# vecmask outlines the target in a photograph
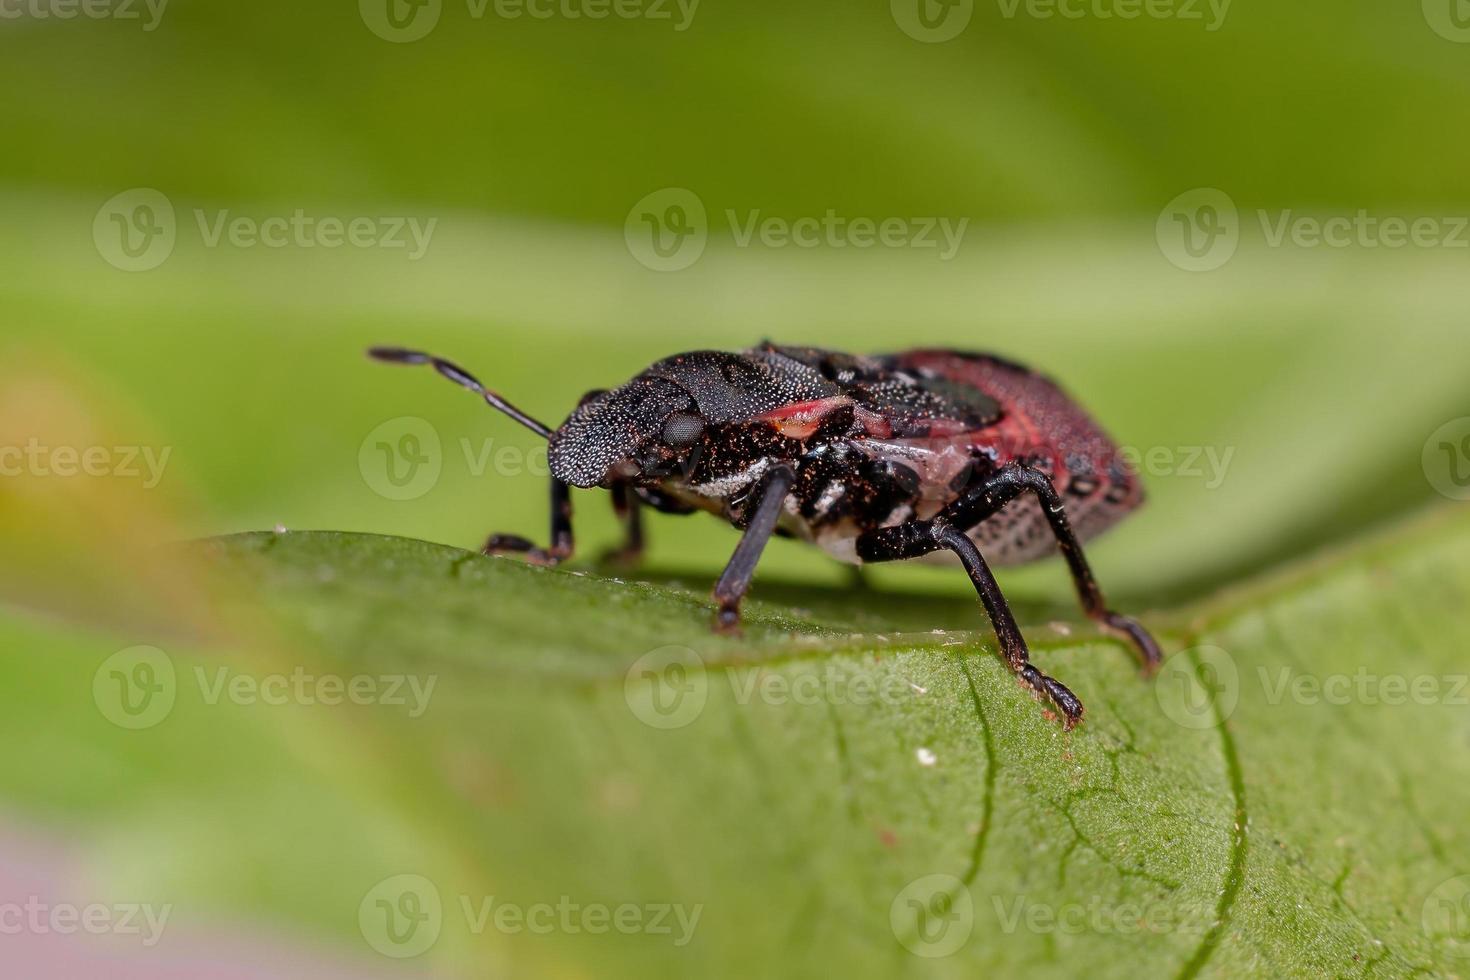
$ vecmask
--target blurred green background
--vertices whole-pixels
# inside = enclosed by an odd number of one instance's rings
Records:
[[[1159,460],[1146,470],[1152,505],[1097,546],[1093,561],[1121,606],[1163,608],[1443,498],[1423,457],[1429,435],[1466,411],[1470,236],[1455,219],[1470,213],[1470,33],[1456,27],[1455,4],[1237,0],[1222,12],[1180,0],[1190,17],[1105,17],[1116,5],[1089,3],[1081,17],[1041,16],[1028,4],[960,4],[965,27],[946,42],[927,42],[904,4],[702,0],[689,19],[670,3],[667,18],[508,17],[455,0],[396,12],[439,18],[421,39],[396,44],[378,1],[239,4],[186,0],[61,20],[56,0],[26,0],[0,19],[0,380],[12,411],[6,441],[80,431],[170,454],[157,488],[120,476],[129,505],[56,479],[0,496],[14,698],[43,696],[19,653],[107,649],[74,633],[151,621],[128,561],[140,543],[271,527],[373,531],[474,548],[491,530],[545,536],[545,483],[518,464],[475,466],[499,449],[534,450],[534,438],[428,374],[369,365],[361,351],[375,342],[428,348],[457,360],[533,414],[555,424],[585,390],[616,383],[672,351],[777,340],[864,351],[933,344],[996,351],[1041,367],[1075,392],[1123,444]],[[817,219],[831,212],[847,218],[967,221],[953,258],[922,248],[741,245],[728,218]],[[221,218],[262,222],[300,211],[314,219],[434,222],[426,250],[210,242]],[[645,199],[673,187],[701,203],[708,245],[685,269],[649,269],[637,234]],[[651,518],[651,572],[698,580],[720,568],[736,536],[712,521]],[[1359,215],[1434,220],[1436,244],[1395,247],[1360,233],[1341,247],[1271,240],[1276,225]],[[438,442],[438,476],[405,500],[385,493],[377,442],[399,445],[407,417],[423,419]],[[115,219],[134,221],[140,187],[157,192],[172,215],[173,250],[140,272],[119,256]],[[81,823],[104,803],[46,791],[29,771],[0,785],[21,823]],[[1211,249],[1202,272],[1181,256],[1176,215],[1202,223],[1200,187],[1234,208],[1235,251]],[[1065,577],[1050,566],[1008,573],[1004,583],[1038,615],[1072,616]],[[765,580],[837,584],[842,570],[787,542],[769,552]],[[876,577],[886,589],[964,594],[969,585],[939,570],[883,568]],[[605,501],[578,494],[580,544],[589,557],[615,540]]]
[[[1444,219],[1466,212],[1468,47],[1437,33],[1425,11],[1360,4],[1178,6],[1184,17],[1080,17],[1031,17],[1032,6],[978,4],[963,31],[944,44],[916,41],[886,5],[699,4],[689,21],[670,3],[667,19],[505,18],[490,7],[445,3],[427,36],[411,43],[385,42],[353,3],[233,7],[179,0],[136,20],[4,20],[4,133],[4,315],[13,350],[57,352],[153,423],[152,440],[174,447],[169,478],[197,490],[199,531],[287,526],[387,530],[468,546],[488,531],[540,527],[542,490],[532,478],[474,478],[460,443],[530,446],[519,431],[441,386],[364,364],[358,351],[372,341],[424,346],[454,357],[553,424],[587,388],[612,384],[674,349],[743,346],[766,337],[863,351],[929,343],[1002,351],[1062,378],[1129,447],[1234,451],[1222,483],[1157,468],[1152,511],[1131,534],[1154,544],[1159,561],[1115,573],[1120,586],[1191,592],[1428,496],[1415,437],[1458,413],[1468,237],[1434,248],[1272,246],[1262,219],[1369,215]],[[955,258],[920,248],[740,247],[727,219],[821,217],[968,220]],[[259,221],[300,211],[313,218],[436,221],[426,250],[208,244],[221,218]],[[445,450],[442,478],[419,499],[391,502],[372,492],[356,465],[358,446],[379,423],[408,414],[432,422]],[[706,252],[682,272],[645,269],[623,239],[624,220],[647,194],[673,186],[697,194],[711,225]],[[161,191],[176,214],[177,246],[157,269],[127,274],[106,262],[91,234],[99,207],[135,187]],[[1155,224],[1179,194],[1201,187],[1219,189],[1238,207],[1240,249],[1215,271],[1187,273],[1166,258]],[[654,536],[658,563],[717,567],[731,535],[690,523]],[[782,547],[776,563],[825,573]],[[593,502],[592,539],[607,526]]]

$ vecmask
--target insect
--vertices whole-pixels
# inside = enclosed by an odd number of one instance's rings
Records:
[[[1053,381],[1018,364],[987,354],[930,348],[872,357],[767,343],[742,352],[698,351],[666,357],[616,389],[591,391],[556,430],[534,419],[454,364],[424,352],[386,347],[368,351],[375,360],[429,366],[549,441],[551,538],[546,548],[514,535],[493,534],[481,550],[488,554],[521,553],[531,562],[552,566],[573,555],[570,487],[607,489],[627,535],[618,556],[632,561],[643,551],[641,507],[674,514],[710,511],[744,532],[714,589],[716,630],[733,632],[762,551],[773,534],[804,538],[842,561],[858,564],[927,557],[959,558],[992,622],[1004,660],[1022,681],[1054,703],[1069,730],[1083,718],[1083,705],[1067,687],[1032,665],[1026,643],[988,564],[1019,564],[1061,551],[1084,610],[1102,629],[1131,642],[1149,672],[1162,660],[1158,644],[1137,621],[1109,609],[1080,545],[1142,504],[1142,484],[1108,437]]]

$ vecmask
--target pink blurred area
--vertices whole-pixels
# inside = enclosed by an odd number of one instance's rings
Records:
[[[140,912],[133,921],[137,934],[88,934],[78,921],[70,933],[57,932],[48,921],[56,909],[81,911],[90,906],[106,906],[112,922],[120,923],[125,912],[87,886],[86,864],[63,842],[6,820],[0,820],[0,977],[27,980],[274,980],[299,977],[319,980],[371,980],[386,978],[427,980],[435,975],[420,965],[385,960],[363,944],[360,956],[348,949],[319,946],[261,931],[257,925],[243,926],[238,930],[220,930],[217,918],[208,926],[194,922],[176,906],[162,919],[163,902],[151,903],[157,931]],[[156,930],[156,941],[147,946],[144,941]]]

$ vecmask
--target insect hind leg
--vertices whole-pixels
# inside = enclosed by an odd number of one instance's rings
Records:
[[[1154,672],[1162,661],[1161,650],[1151,634],[1137,621],[1110,609],[1066,515],[1062,499],[1049,478],[1038,470],[1016,462],[1000,469],[945,509],[941,515],[955,527],[971,528],[998,512],[1015,499],[1027,493],[1035,495],[1066,562],[1084,613],[1106,631],[1127,640],[1137,651],[1147,674]]]
[[[1070,730],[1083,719],[1084,708],[1079,699],[1062,683],[1040,671],[1031,661],[1028,648],[1006,600],[980,550],[970,538],[941,517],[931,521],[914,521],[865,533],[857,542],[858,555],[865,562],[900,560],[917,557],[943,549],[955,553],[967,571],[992,624],[1003,656],[1011,670],[1029,686],[1048,698],[1062,714],[1064,727]]]

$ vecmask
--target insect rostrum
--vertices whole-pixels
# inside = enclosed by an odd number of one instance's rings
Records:
[[[618,388],[589,392],[562,425],[554,430],[522,412],[454,364],[423,352],[375,347],[369,355],[388,362],[429,365],[547,439],[552,474],[550,543],[544,549],[519,536],[493,535],[484,546],[485,553],[522,552],[530,562],[556,565],[574,552],[569,487],[608,489],[628,531],[621,557],[635,559],[642,549],[641,506],[676,515],[708,510],[745,531],[715,588],[717,630],[732,631],[762,551],[773,533],[806,539],[842,561],[858,564],[933,556],[960,560],[991,619],[1005,660],[1021,679],[1055,703],[1069,729],[1082,719],[1083,706],[1068,688],[1031,665],[1026,644],[989,567],[1030,561],[1061,551],[1088,617],[1133,644],[1149,671],[1162,659],[1158,646],[1141,624],[1108,608],[1080,546],[1142,503],[1141,483],[1103,430],[1050,379],[1014,363],[986,354],[936,349],[867,356],[767,343],[743,352],[698,351],[666,357]]]

